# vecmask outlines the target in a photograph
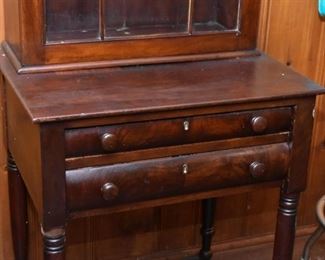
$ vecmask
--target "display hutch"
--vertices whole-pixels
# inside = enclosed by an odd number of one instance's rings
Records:
[[[282,187],[275,234],[274,260],[291,260],[295,234],[295,222],[299,193],[305,189],[310,142],[312,133],[315,96],[323,92],[320,87],[256,50],[256,43],[260,0],[5,0],[6,26],[6,40],[2,46],[1,65],[5,121],[8,144],[8,167],[14,249],[17,260],[27,260],[26,191],[36,209],[44,242],[44,260],[64,260],[65,230],[69,219],[132,209],[156,206],[193,200],[202,200],[202,247],[197,258],[210,259],[212,254],[210,248],[213,231],[214,198],[266,187]]]

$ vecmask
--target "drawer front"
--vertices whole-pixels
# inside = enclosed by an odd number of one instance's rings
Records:
[[[290,107],[273,109],[221,114],[164,120],[108,126],[96,127],[77,129],[71,129],[66,131],[66,157],[74,157],[110,153],[160,147],[225,139],[275,133],[291,130],[292,110]]]
[[[254,147],[204,153],[167,158],[134,162],[101,167],[72,170],[66,172],[67,190],[68,201],[70,210],[75,211],[105,207],[121,204],[150,200],[196,192],[200,192],[223,188],[256,183],[279,180],[286,176],[289,158],[289,145],[285,143]]]

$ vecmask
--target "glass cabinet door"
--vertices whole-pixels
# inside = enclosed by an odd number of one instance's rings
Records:
[[[194,4],[193,17],[193,33],[198,32],[220,32],[237,30],[239,27],[239,10],[240,0],[196,0]]]
[[[45,8],[46,20],[46,38],[47,42],[58,42],[73,41],[92,40],[100,38],[99,23],[99,0],[45,0],[46,2]]]
[[[87,41],[110,40],[152,37],[179,36],[188,36],[194,34],[214,33],[238,30],[239,26],[239,18],[240,0],[43,0],[47,3],[45,4],[46,26],[46,38],[47,42],[61,43],[75,41],[79,42]]]
[[[105,20],[105,37],[110,38],[127,36],[150,35],[157,35],[175,33],[187,33],[187,28],[188,18],[189,0],[111,0],[105,0],[104,8]]]

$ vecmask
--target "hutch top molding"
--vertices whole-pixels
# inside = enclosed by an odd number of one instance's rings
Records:
[[[241,56],[252,52],[256,47],[256,40],[260,1],[256,0],[109,0],[5,0],[6,18],[6,40],[3,47],[18,72],[36,72],[113,66],[213,59],[223,57]]]

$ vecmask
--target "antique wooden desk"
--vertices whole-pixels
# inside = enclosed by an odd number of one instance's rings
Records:
[[[138,21],[114,30],[116,21],[105,20],[101,4],[96,10],[101,14],[99,38],[92,38],[95,31],[66,28],[74,23],[64,21],[74,16],[66,12],[65,3],[76,4],[76,1],[33,1],[17,0],[9,11],[14,15],[7,18],[7,40],[3,45],[0,59],[8,145],[8,164],[13,232],[16,260],[27,259],[26,189],[37,211],[44,240],[44,259],[49,260],[64,260],[65,228],[69,219],[79,217],[194,200],[203,200],[202,248],[199,254],[200,259],[211,259],[210,249],[213,227],[214,198],[259,188],[279,186],[281,190],[274,249],[274,259],[291,260],[295,234],[296,211],[300,192],[305,189],[309,151],[313,124],[313,112],[316,95],[324,92],[319,86],[255,50],[259,4],[257,0],[232,1],[212,0],[199,2],[179,0],[178,13],[189,3],[187,22],[184,15],[178,16],[177,25],[169,27],[164,23],[174,21],[173,1],[161,2],[156,10],[165,10],[162,18],[154,12],[149,14],[144,12],[145,0],[133,0],[133,13],[127,16],[129,20],[150,16],[145,27]],[[220,21],[216,23],[205,18],[215,3]],[[115,10],[122,1],[100,1]],[[95,1],[86,1],[89,5],[85,10],[90,11]],[[90,26],[94,20],[86,18],[86,24]],[[12,29],[12,23],[19,23],[19,28]],[[78,26],[82,28],[84,20],[80,18]],[[81,12],[83,17],[89,13]]]
[[[185,64],[142,66],[120,69],[105,69],[89,71],[17,75],[5,57],[1,58],[2,69],[5,73],[9,148],[22,174],[22,180],[13,161],[9,158],[9,166],[13,207],[14,236],[19,254],[25,254],[22,237],[26,235],[23,186],[23,180],[40,214],[44,237],[44,248],[47,259],[63,259],[64,229],[68,218],[81,216],[86,212],[95,214],[104,213],[107,208],[122,208],[126,210],[137,207],[152,206],[196,199],[205,199],[241,191],[250,186],[262,187],[282,184],[275,249],[275,259],[290,259],[294,236],[296,210],[299,194],[305,187],[309,146],[312,128],[315,95],[321,91],[312,83],[269,58],[261,56],[219,61],[196,62]],[[204,228],[206,241],[210,239],[210,222]],[[112,87],[105,88],[108,81]],[[48,86],[44,92],[44,84]]]

